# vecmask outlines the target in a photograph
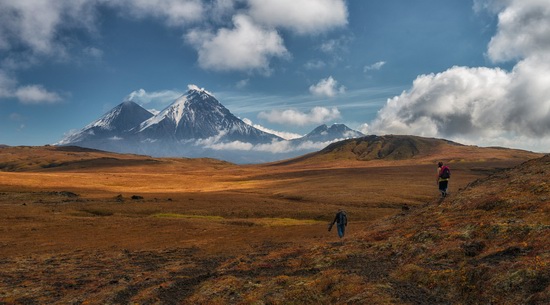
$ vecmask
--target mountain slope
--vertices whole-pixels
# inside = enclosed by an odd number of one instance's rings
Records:
[[[188,91],[155,116],[131,101],[122,103],[100,118],[85,127],[77,133],[67,136],[55,145],[72,145],[120,153],[128,153],[148,155],[159,157],[189,157],[196,158],[207,157],[242,163],[254,163],[271,161],[279,156],[265,153],[265,149],[261,151],[253,151],[252,148],[257,145],[283,141],[280,137],[260,130],[245,123],[234,115],[226,108],[210,93],[191,84]]]
[[[197,288],[189,301],[196,303],[218,302],[223,303],[248,302],[318,304],[550,304],[550,187],[546,184],[550,177],[550,156],[547,155],[472,183],[463,190],[442,201],[435,200],[419,208],[406,209],[399,215],[372,223],[358,225],[355,232],[350,231],[343,242],[321,242],[264,253],[237,257],[233,262],[226,262],[218,271],[218,276],[208,279]],[[347,216],[353,224],[353,214]]]
[[[157,115],[141,123],[135,132],[140,138],[148,138],[157,140],[172,139],[178,140],[203,139],[220,136],[219,140],[226,141],[241,141],[254,144],[261,143],[268,143],[274,140],[283,140],[276,136],[259,130],[245,123],[234,115],[226,108],[212,95],[207,91],[191,85],[189,91],[184,95],[179,98]]]
[[[144,121],[152,117],[154,115],[132,101],[124,101],[95,121],[86,126],[77,133],[69,135],[59,142],[58,145],[80,145],[88,147],[94,145],[88,142],[123,139],[127,135],[129,130],[135,127]]]
[[[312,131],[301,138],[295,139],[291,141],[294,143],[302,143],[307,141],[314,142],[333,142],[337,140],[341,140],[345,139],[362,137],[366,135],[361,133],[350,128],[343,124],[334,124],[329,127],[324,124],[319,126]]]

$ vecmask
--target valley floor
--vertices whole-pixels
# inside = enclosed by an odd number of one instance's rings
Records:
[[[297,286],[306,284],[292,281],[293,276],[305,277],[323,272],[324,261],[313,264],[305,259],[323,259],[322,251],[335,250],[329,257],[344,255],[346,246],[362,239],[362,232],[381,219],[407,213],[427,204],[437,203],[438,194],[435,182],[435,168],[433,164],[408,165],[355,163],[348,165],[320,168],[305,166],[261,165],[241,166],[204,161],[201,165],[176,159],[151,165],[121,165],[73,167],[0,173],[0,304],[172,304],[203,303],[223,304],[229,301],[245,304],[261,301],[241,297],[250,289],[263,290],[256,278],[272,278],[282,291],[273,291],[265,303],[305,303],[308,297],[315,303],[315,296],[300,295]],[[520,163],[516,160],[472,163],[460,162],[452,164],[451,196],[474,180]],[[339,208],[346,209],[350,223],[345,241],[338,240],[335,230],[327,233],[327,225]],[[376,278],[389,272],[388,259],[369,257],[369,277]],[[361,294],[360,278],[351,275],[348,294]],[[344,269],[353,270],[367,267],[354,264],[354,259],[350,256]],[[314,258],[309,254],[301,261],[304,251],[316,252]],[[225,285],[227,290],[237,286],[234,291],[215,292]],[[237,280],[247,273],[251,282]],[[281,299],[285,289],[289,294],[296,290],[297,296],[286,295]],[[330,278],[347,275],[331,273]],[[214,278],[218,285],[208,286]],[[392,298],[379,302],[393,303]],[[318,299],[321,304],[330,299]],[[225,297],[216,298],[218,292]]]

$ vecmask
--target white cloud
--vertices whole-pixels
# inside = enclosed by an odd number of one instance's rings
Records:
[[[210,148],[216,150],[232,150],[249,151],[253,149],[254,145],[250,143],[246,142],[236,141],[232,141],[234,142],[226,142],[214,143],[204,147]]]
[[[185,35],[186,40],[197,49],[199,65],[205,69],[219,71],[229,71],[233,70],[242,71],[258,71],[269,74],[270,70],[269,64],[272,57],[287,57],[288,53],[283,43],[283,40],[275,30],[260,27],[256,24],[246,15],[237,15],[233,17],[234,27],[233,29],[221,28],[215,33],[196,29],[189,32]]]
[[[375,63],[371,65],[369,65],[364,67],[363,71],[366,72],[373,70],[379,70],[387,63],[384,61],[380,61]]]
[[[153,18],[169,26],[179,27],[186,31],[185,38],[198,52],[198,62],[200,67],[208,70],[258,72],[269,75],[271,71],[270,62],[275,58],[286,58],[290,56],[278,31],[284,28],[300,34],[319,34],[334,28],[346,26],[348,17],[347,6],[344,0],[218,0],[209,1],[197,0],[122,0],[118,1],[98,0],[26,0],[22,1],[0,1],[0,49],[20,53],[21,49],[29,51],[30,57],[39,57],[41,62],[46,56],[61,59],[70,58],[76,44],[69,44],[71,40],[61,34],[66,30],[78,28],[91,33],[97,33],[98,8],[103,7],[113,8],[124,16],[136,19]],[[103,51],[94,47],[85,47],[80,52],[96,59],[102,58]],[[234,27],[219,27],[231,20]],[[203,27],[189,30],[189,26],[197,26],[200,22]],[[11,54],[6,54],[6,59],[12,58]],[[30,64],[34,60],[24,59]],[[11,60],[12,64],[21,60]]]
[[[18,88],[15,90],[14,95],[21,103],[26,104],[41,104],[45,103],[47,104],[56,103],[62,101],[62,99],[60,95],[54,92],[49,91],[40,85],[27,85]]]
[[[278,131],[271,129],[270,129],[258,124],[254,124],[250,119],[244,118],[243,121],[244,122],[249,125],[255,127],[255,128],[268,133],[276,135],[286,140],[289,140],[299,138],[303,136],[295,133]]]
[[[419,76],[413,83],[413,87],[399,96],[389,99],[385,107],[380,110],[376,119],[370,125],[371,132],[380,133],[415,134],[426,136],[451,136],[468,133],[480,136],[490,127],[497,128],[502,125],[502,106],[500,102],[505,98],[506,92],[505,88],[511,84],[511,79],[509,74],[499,69],[454,67],[444,72]]]
[[[241,0],[214,0],[209,11],[209,17],[216,22],[223,22],[224,18],[231,17],[235,12],[236,2]]]
[[[337,27],[341,27],[347,24],[348,11],[345,1],[341,0],[248,0],[250,8],[249,14],[257,22],[273,27],[280,27],[289,29],[299,34],[304,34],[319,33]]]
[[[370,131],[370,127],[368,123],[363,123],[365,124],[360,125],[359,129],[357,130],[366,135],[368,135]]]
[[[254,145],[250,143],[238,141],[228,142],[222,142],[221,139],[228,133],[225,131],[220,131],[217,135],[207,138],[203,139],[199,139],[195,141],[194,145],[211,149],[218,150],[239,150],[248,151],[252,149]]]
[[[166,105],[171,103],[175,101],[179,97],[184,93],[174,90],[165,90],[149,92],[143,89],[139,89],[130,93],[124,100],[130,100],[142,105],[154,103],[161,105]]]
[[[64,27],[73,27],[84,28],[90,31],[94,29],[95,10],[96,1],[75,0],[77,1],[67,0],[50,1],[38,0],[26,0],[24,1],[0,1],[0,48],[7,50],[23,46],[38,54],[54,55],[58,57],[62,56],[67,53],[65,47],[59,40],[59,28]]]
[[[153,17],[163,21],[170,26],[180,26],[199,21],[207,15],[206,8],[201,0],[126,0],[112,1],[102,0],[105,4],[116,7],[136,18],[144,18]]]
[[[196,140],[195,145],[198,146],[215,150],[250,151],[274,154],[289,153],[299,151],[312,151],[321,149],[338,140],[323,142],[317,142],[307,141],[298,143],[298,144],[288,140],[279,141],[275,140],[270,143],[258,144],[255,145],[251,143],[238,141],[226,142],[220,141],[225,133],[222,132],[216,136],[205,139]]]
[[[512,0],[506,1],[507,5],[498,15],[498,30],[495,36],[491,40],[489,44],[488,51],[489,58],[495,62],[500,62],[534,56],[543,53],[547,53],[550,48],[550,37],[549,33],[550,25],[550,2],[545,0]],[[488,2],[489,8],[497,9],[502,7],[502,3],[494,2]]]
[[[265,119],[271,123],[286,124],[301,126],[311,124],[319,124],[341,118],[339,110],[335,107],[331,108],[319,107],[315,107],[308,113],[304,113],[294,109],[282,110],[273,110],[269,112],[261,112],[258,114],[258,118]]]
[[[310,151],[319,150],[336,141],[320,142],[315,142],[309,141],[301,142],[297,144],[290,141],[273,141],[272,143],[260,144],[253,146],[251,150],[261,152],[271,153],[275,154],[280,153],[286,153],[300,151]]]
[[[550,36],[540,34],[541,28],[550,28],[550,1],[530,1],[509,0],[504,7],[502,2],[485,2],[487,8],[500,9],[497,32],[488,47],[490,58],[495,61],[501,61],[519,58],[520,60],[510,72],[497,68],[481,68],[454,67],[441,73],[418,76],[411,89],[387,101],[387,105],[380,110],[376,119],[368,126],[369,132],[379,134],[388,133],[415,134],[427,136],[442,137],[468,144],[515,147],[539,151],[550,151],[550,80]],[[481,2],[477,1],[478,8]]]
[[[20,86],[15,78],[12,77],[0,69],[0,99],[13,98],[24,104],[50,104],[62,101],[63,99],[58,93],[52,92],[46,89],[41,85],[36,84],[30,85]]]
[[[309,91],[314,95],[318,96],[333,97],[340,93],[340,94],[345,92],[345,87],[343,86],[338,87],[338,82],[330,76],[328,78],[320,80],[317,84],[309,87]]]

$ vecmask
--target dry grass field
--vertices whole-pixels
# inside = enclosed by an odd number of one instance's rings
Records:
[[[452,235],[489,234],[490,228],[459,226],[461,214],[451,209],[452,200],[464,200],[472,182],[542,155],[518,151],[451,146],[432,147],[426,152],[401,160],[390,158],[362,161],[335,153],[315,154],[291,161],[257,165],[236,165],[212,159],[161,159],[132,155],[120,155],[78,148],[38,147],[0,148],[0,304],[335,304],[434,304],[460,299],[460,292],[444,290],[445,297],[424,291],[438,285],[429,282],[430,271],[446,280],[473,276],[438,265],[431,270],[416,261],[433,259],[422,255],[425,251],[434,255],[434,240],[447,239]],[[435,179],[435,163],[443,155],[453,172],[449,198],[439,203]],[[350,223],[344,243],[326,227],[339,207],[347,211]],[[548,279],[533,274],[537,293],[547,291]],[[430,226],[429,231],[410,219],[417,213],[423,222],[437,222],[443,229]],[[536,219],[543,227],[537,229],[548,233],[548,209],[544,217]],[[433,206],[440,205],[458,215],[448,218]],[[535,266],[549,262],[546,254],[533,257]],[[485,241],[481,250],[506,251]],[[548,192],[544,185],[539,185],[540,201]],[[395,251],[404,269],[395,270]],[[407,294],[393,293],[408,288],[413,292]],[[520,252],[534,245],[519,245]],[[500,197],[496,202],[507,202],[507,197]],[[451,227],[459,232],[444,233]],[[446,259],[451,260],[456,256],[448,253]],[[417,244],[405,243],[410,238]],[[465,298],[464,304],[473,304]]]

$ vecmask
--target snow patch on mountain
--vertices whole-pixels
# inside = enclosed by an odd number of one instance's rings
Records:
[[[153,125],[161,123],[164,120],[168,120],[174,124],[176,128],[184,114],[186,109],[186,105],[188,101],[187,96],[183,95],[174,101],[171,105],[149,119],[139,125],[139,132],[143,131]]]

